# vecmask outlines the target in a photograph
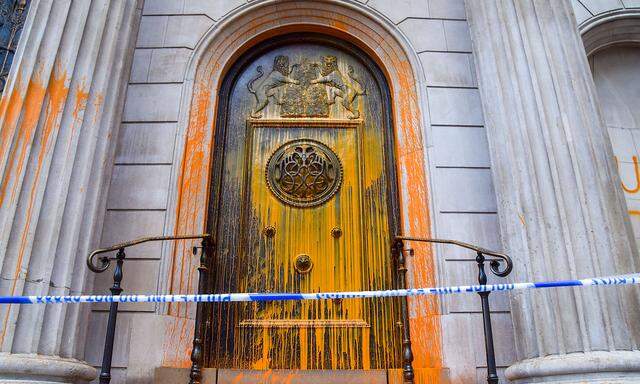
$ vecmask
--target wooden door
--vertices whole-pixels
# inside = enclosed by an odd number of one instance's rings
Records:
[[[217,232],[213,290],[220,292],[313,292],[350,291],[394,288],[394,274],[390,248],[394,222],[392,214],[393,184],[386,89],[380,73],[352,48],[318,38],[281,39],[240,61],[228,84],[228,95],[219,120],[224,129],[216,138],[223,143],[215,157],[220,166],[216,204],[211,210],[210,227]],[[217,304],[212,311],[209,364],[213,366],[249,369],[360,369],[397,367],[400,350],[400,332],[395,301],[388,299]]]

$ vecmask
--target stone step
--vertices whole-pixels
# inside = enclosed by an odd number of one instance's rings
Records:
[[[388,384],[387,370],[258,370],[245,370],[227,369],[205,368],[203,372],[202,384],[274,384],[278,383],[297,384],[323,383],[328,384]],[[176,368],[163,367],[155,369],[154,384],[189,384],[189,368]],[[390,376],[396,376],[394,371]]]

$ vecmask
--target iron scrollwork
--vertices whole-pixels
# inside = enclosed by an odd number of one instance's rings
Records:
[[[351,65],[347,66],[346,75],[340,70],[337,57],[333,55],[322,56],[319,61],[314,61],[308,58],[302,58],[300,63],[290,65],[289,56],[279,55],[274,58],[272,69],[266,76],[261,65],[257,67],[258,76],[250,81],[247,86],[249,90],[255,97],[255,104],[251,114],[251,118],[262,118],[262,112],[273,98],[280,107],[280,117],[289,118],[308,118],[329,117],[331,107],[339,98],[350,119],[357,119],[360,115],[356,103],[357,97],[366,94],[363,86],[354,73],[354,69]]]
[[[276,197],[285,203],[297,207],[311,207],[323,204],[331,198],[340,188],[343,174],[341,162],[335,153],[323,143],[308,139],[299,139],[287,143],[276,150],[267,163],[266,172],[267,185]]]

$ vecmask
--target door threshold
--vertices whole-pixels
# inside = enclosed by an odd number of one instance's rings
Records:
[[[264,371],[254,370],[219,369],[217,384],[256,384],[260,383],[269,384],[283,383],[290,384],[309,384],[313,383],[342,384],[387,384],[387,374],[385,370],[290,370],[286,369],[278,370],[268,370]]]
[[[318,383],[327,384],[387,384],[389,380],[387,370],[380,369],[370,370],[296,370],[284,369],[262,370],[205,368],[203,372],[202,384],[314,384]],[[189,368],[168,368],[156,368],[154,384],[187,384],[189,380]]]

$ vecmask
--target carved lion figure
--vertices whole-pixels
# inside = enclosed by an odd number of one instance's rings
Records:
[[[276,97],[278,104],[282,103],[277,94],[278,88],[286,84],[299,84],[298,81],[290,77],[290,72],[289,59],[287,56],[279,55],[274,58],[272,71],[266,76],[265,76],[261,65],[256,68],[259,75],[248,83],[248,89],[255,97],[256,101],[255,105],[250,116],[257,119],[263,116],[259,113],[268,105],[270,97]]]
[[[365,94],[364,89],[354,75],[354,71],[352,66],[348,66],[348,76],[343,75],[339,69],[336,56],[330,55],[322,57],[320,77],[310,82],[316,84],[320,83],[329,86],[329,104],[335,103],[336,97],[342,98],[342,106],[351,113],[350,119],[355,119],[359,117],[359,111],[354,109],[353,102],[357,96]]]

